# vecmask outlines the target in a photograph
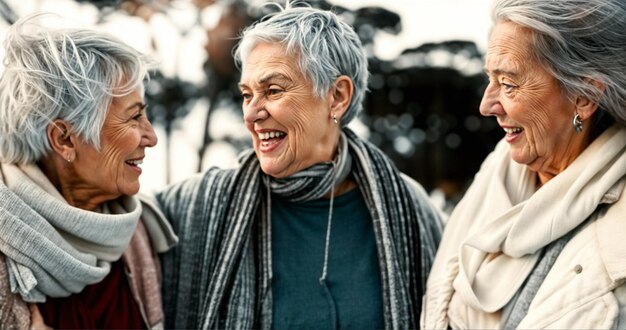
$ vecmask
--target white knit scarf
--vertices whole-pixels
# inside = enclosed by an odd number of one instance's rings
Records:
[[[465,304],[473,308],[487,312],[497,312],[513,297],[535,265],[541,249],[575,228],[591,215],[601,202],[605,193],[626,175],[626,128],[613,126],[596,139],[572,164],[535,192],[536,174],[528,170],[527,166],[518,164],[511,160],[508,144],[502,140],[484,163],[474,182],[451,216],[450,220],[472,225],[467,237],[458,250],[458,274],[452,285]]]
[[[82,210],[69,205],[36,165],[18,166],[3,164],[1,168],[6,186],[0,185],[0,250],[6,257],[11,288],[12,292],[19,292],[25,301],[34,302],[44,302],[46,296],[61,297],[80,292],[85,286],[99,282],[110,272],[110,262],[118,260],[128,245],[142,211],[141,203],[135,197],[124,197],[103,206],[105,214]]]

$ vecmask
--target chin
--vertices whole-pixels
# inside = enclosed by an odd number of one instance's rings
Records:
[[[263,166],[261,166],[261,169],[264,174],[271,176],[278,179],[283,178],[275,172],[269,168],[267,168]]]
[[[261,163],[260,167],[263,172],[264,173],[275,178],[280,179],[288,176],[289,175],[285,175],[284,169],[280,170],[270,164],[265,164]]]
[[[133,196],[134,195],[138,193],[140,189],[139,185],[135,185],[137,186],[128,187],[124,187],[126,188],[120,190],[120,194],[123,195]]]
[[[527,156],[521,155],[517,155],[513,154],[512,156],[511,154],[511,159],[515,162],[521,165],[525,165],[530,167],[531,164],[533,160],[530,160]]]

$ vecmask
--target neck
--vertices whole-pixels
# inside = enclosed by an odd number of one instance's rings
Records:
[[[336,185],[335,184],[334,192],[334,196],[336,197],[348,192],[349,191],[355,188],[357,185],[356,181],[355,181],[349,176],[347,179],[340,183]],[[321,197],[324,199],[330,199],[331,197],[331,192],[329,192],[323,196]]]
[[[78,208],[89,211],[95,211],[104,202],[115,199],[120,196],[111,196],[103,194],[102,192],[87,188],[81,181],[75,169],[73,164],[66,161],[55,155],[48,155],[41,160],[37,164],[42,171],[69,205]]]
[[[569,144],[565,146],[565,151],[558,154],[550,159],[544,161],[544,164],[536,165],[531,165],[531,169],[536,166],[537,177],[537,189],[549,181],[563,171],[576,160],[591,143],[592,142],[590,138],[589,130],[576,134],[569,140]]]

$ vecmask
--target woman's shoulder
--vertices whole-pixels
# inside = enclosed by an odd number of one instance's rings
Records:
[[[422,185],[412,178],[405,174],[401,172],[401,176],[404,180],[407,186],[413,195],[415,199],[419,202],[421,207],[426,207],[433,211],[440,219],[441,223],[445,223],[447,218],[446,214],[443,210],[436,206],[437,204],[432,200],[430,196],[427,192]]]
[[[226,180],[233,175],[234,170],[230,169],[223,169],[212,167],[205,171],[191,176],[183,180],[172,183],[157,193],[156,194],[156,199],[160,206],[172,203],[173,202],[179,203],[183,200],[189,200],[193,199],[212,186],[214,182]]]
[[[605,199],[612,198],[613,203],[607,203],[595,222],[597,227],[597,242],[602,259],[609,274],[614,279],[626,279],[626,261],[623,257],[626,253],[626,246],[623,242],[623,239],[626,235],[626,228],[623,223],[624,217],[626,213],[626,175],[605,194]]]

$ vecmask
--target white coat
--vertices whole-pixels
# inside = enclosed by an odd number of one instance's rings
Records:
[[[543,281],[518,327],[522,329],[556,328],[561,329],[603,329],[626,327],[626,128],[614,128],[601,136],[567,169],[538,190],[534,186],[534,173],[529,173],[526,167],[510,161],[507,144],[501,143],[485,162],[464,199],[450,217],[429,278],[422,308],[421,327],[425,329],[459,328],[468,329],[493,329],[503,327],[503,309],[522,285],[539,258],[541,249],[582,223],[584,227],[568,241]]]

